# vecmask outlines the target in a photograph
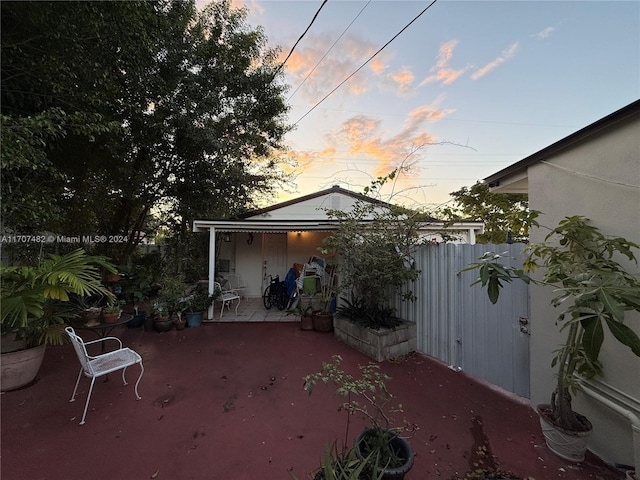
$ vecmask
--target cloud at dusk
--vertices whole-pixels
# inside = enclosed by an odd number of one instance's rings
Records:
[[[445,85],[452,83],[465,72],[466,68],[460,69],[455,69],[448,66],[448,64],[453,55],[453,51],[457,45],[457,40],[450,40],[440,46],[436,63],[430,70],[432,74],[423,79],[419,86],[434,82],[439,82]]]
[[[543,40],[548,39],[551,35],[556,29],[555,27],[547,27],[541,31],[534,34],[530,35],[531,38],[534,38],[538,40]]]
[[[501,53],[497,58],[475,71],[471,76],[472,80],[476,80],[482,77],[501,65],[509,59],[513,57],[518,48],[519,43],[515,42],[508,48]]]
[[[325,148],[319,151],[307,152],[294,152],[293,155],[301,167],[308,169],[317,166],[335,163],[339,151],[344,156],[349,156],[353,158],[353,164],[357,165],[358,159],[372,161],[376,165],[371,169],[374,175],[385,175],[402,164],[409,154],[418,148],[438,141],[437,137],[428,131],[426,126],[443,118],[454,111],[442,109],[434,105],[424,105],[416,108],[408,113],[398,133],[390,132],[379,118],[368,115],[357,115],[345,120],[336,128],[324,136],[325,142]],[[411,174],[419,174],[416,170]]]
[[[320,35],[309,34],[305,44],[296,48],[286,64],[287,71],[295,79],[291,84],[295,87],[304,81],[305,88],[301,89],[300,93],[306,101],[313,102],[317,101],[342,82],[358,68],[368,58],[379,48],[371,42],[354,35],[343,37],[337,47],[327,54],[335,36],[330,34]],[[361,95],[372,88],[372,77],[366,73],[371,72],[377,75],[381,74],[385,68],[386,62],[390,55],[383,52],[368,64],[369,68],[363,69],[348,80],[336,93],[347,93],[353,95]],[[282,51],[281,60],[289,53]]]

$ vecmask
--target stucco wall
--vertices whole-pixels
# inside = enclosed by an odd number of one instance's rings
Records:
[[[562,218],[572,215],[584,215],[605,234],[620,236],[640,244],[640,139],[640,120],[636,119],[592,138],[588,141],[545,161],[536,163],[528,169],[530,208],[544,212],[539,219],[542,226],[555,227]],[[550,366],[550,360],[561,339],[554,322],[559,312],[548,304],[554,294],[548,289],[531,287],[531,404],[548,403],[554,384],[554,371]],[[610,463],[633,464],[632,434],[629,422],[584,394],[579,394],[574,404],[575,410],[588,416],[594,425],[594,429],[590,449]],[[640,408],[640,359],[609,336],[605,341],[601,357],[605,375],[600,379],[613,394],[634,408]],[[627,314],[627,324],[640,334],[640,314]],[[548,230],[542,228],[531,231],[531,242],[542,242]],[[639,273],[638,265],[627,263],[630,270]],[[640,416],[640,410],[633,412]]]

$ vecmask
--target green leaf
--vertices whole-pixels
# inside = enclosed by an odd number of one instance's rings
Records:
[[[500,292],[500,283],[498,279],[493,276],[489,281],[488,290],[487,288],[488,297],[492,304],[496,304],[498,300]]]
[[[582,320],[581,324],[584,330],[582,341],[582,345],[586,355],[592,362],[596,362],[599,356],[600,350],[604,340],[604,332],[601,322],[594,318]]]
[[[609,329],[616,339],[625,345],[631,348],[632,352],[637,356],[640,357],[640,338],[636,335],[634,331],[621,322],[606,319],[607,324]]]
[[[624,311],[620,303],[618,302],[605,291],[601,290],[598,295],[598,297],[603,304],[606,311],[610,313],[616,321],[621,322],[624,320]]]

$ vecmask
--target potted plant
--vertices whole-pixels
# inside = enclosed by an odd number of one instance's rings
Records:
[[[126,325],[130,328],[136,328],[143,325],[146,317],[146,312],[145,303],[148,299],[151,292],[152,278],[151,271],[143,265],[134,264],[132,263],[121,268],[123,274],[120,284],[122,297],[125,303],[123,306],[123,311],[134,314],[132,318]]]
[[[199,283],[187,298],[186,296],[186,305],[185,314],[187,325],[190,327],[197,327],[201,326],[204,316],[205,311],[207,311],[216,297],[216,295],[210,295],[206,286]]]
[[[169,310],[167,306],[163,303],[154,303],[152,310],[152,314],[151,316],[153,327],[157,332],[165,332],[171,329],[173,324],[171,319]]]
[[[346,401],[340,404],[339,409],[347,412],[344,445],[348,444],[350,420],[353,414],[362,414],[370,425],[357,435],[354,445],[354,453],[359,460],[356,464],[364,465],[363,471],[368,472],[366,478],[396,479],[401,480],[412,467],[414,454],[409,441],[400,435],[403,429],[392,425],[391,413],[401,411],[401,405],[392,405],[394,397],[388,390],[386,383],[391,378],[379,371],[379,365],[371,363],[365,366],[359,366],[360,376],[357,378],[344,371],[341,367],[342,357],[334,354],[331,363],[323,363],[320,371],[304,377],[304,389],[311,394],[317,383],[332,383],[336,388],[336,393],[346,397]],[[344,450],[336,458],[344,457]]]
[[[102,316],[105,323],[114,323],[118,321],[121,312],[119,303],[112,303],[102,308]]]
[[[305,331],[309,331],[314,329],[313,320],[313,305],[311,301],[310,301],[305,305],[302,298],[296,296],[294,301],[292,307],[287,310],[287,315],[295,315],[300,317],[300,321],[301,329]],[[297,295],[295,291],[293,295]]]
[[[334,325],[333,315],[336,308],[336,296],[337,292],[336,277],[335,250],[332,245],[331,238],[323,238],[324,246],[318,248],[318,251],[324,255],[330,254],[332,259],[325,264],[323,277],[320,284],[320,309],[312,312],[311,318],[312,322],[313,330],[327,333],[333,331]]]
[[[186,307],[186,295],[185,293],[187,286],[182,275],[164,273],[161,279],[159,295],[154,306],[154,327],[158,332],[162,332],[170,330],[174,322],[177,323],[178,328],[185,326],[182,317],[182,313]]]
[[[580,215],[564,218],[545,238],[545,243],[530,246],[523,270],[502,265],[499,254],[486,254],[465,270],[478,269],[480,277],[476,282],[487,288],[490,302],[497,303],[503,283],[517,279],[553,287],[556,294],[551,304],[562,309],[555,322],[566,337],[553,357],[551,365],[557,369],[555,387],[548,404],[538,405],[537,409],[548,447],[561,457],[573,461],[583,461],[592,425],[588,419],[572,409],[572,398],[580,389],[580,378],[588,380],[601,373],[602,367],[598,359],[604,339],[605,325],[611,333],[611,337],[629,348],[635,355],[640,356],[640,337],[625,324],[625,312],[632,311],[640,312],[640,281],[637,276],[629,273],[615,259],[623,257],[637,263],[633,250],[640,246],[623,238],[606,236]],[[526,273],[543,266],[544,271],[540,280],[533,279]]]
[[[84,250],[79,249],[64,255],[50,255],[31,266],[0,266],[1,281],[2,287],[0,305],[1,316],[0,320],[3,340],[8,337],[15,338],[18,344],[13,346],[12,353],[2,353],[2,391],[9,390],[21,387],[31,382],[35,377],[41,364],[46,343],[58,344],[63,342],[65,322],[78,316],[81,310],[80,303],[75,301],[74,296],[83,296],[98,295],[113,299],[112,293],[101,284],[101,269],[115,273],[115,268],[105,257],[88,255]]]
[[[396,316],[396,310],[391,304],[392,299],[399,297],[405,300],[416,300],[411,285],[420,275],[412,255],[424,241],[420,236],[420,229],[426,218],[423,213],[378,200],[381,188],[396,175],[395,171],[386,177],[377,179],[365,191],[366,195],[373,196],[375,201],[357,200],[351,210],[327,210],[327,215],[336,220],[338,226],[334,232],[324,240],[324,247],[328,251],[335,251],[339,260],[338,264],[341,296],[338,311],[339,316],[334,323],[336,337],[378,361],[385,360],[395,355],[402,355],[414,350],[417,343],[416,323],[404,321]],[[390,336],[392,330],[397,343],[390,345]]]

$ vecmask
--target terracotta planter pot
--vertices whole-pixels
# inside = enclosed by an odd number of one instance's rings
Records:
[[[313,318],[312,316],[302,316],[300,319],[301,330],[308,331],[310,331],[314,329]]]
[[[0,383],[3,391],[13,390],[29,384],[35,379],[43,360],[45,352],[46,345],[42,345],[33,348],[2,354],[0,358],[0,364],[1,374]]]
[[[333,313],[315,313],[312,318],[313,328],[316,331],[326,333],[333,331]]]
[[[104,313],[103,311],[102,316],[105,323],[113,323],[117,322],[120,315],[120,313]]]

